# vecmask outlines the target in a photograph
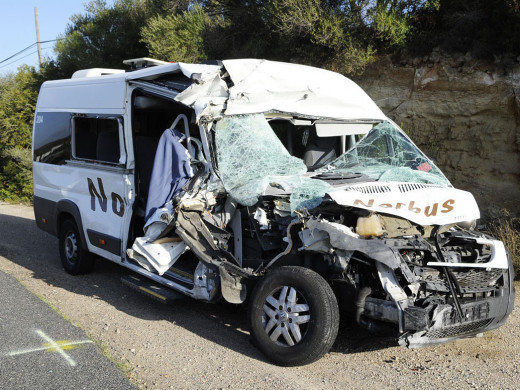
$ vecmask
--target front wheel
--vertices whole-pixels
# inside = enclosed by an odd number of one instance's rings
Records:
[[[75,222],[68,219],[61,224],[59,238],[59,244],[60,256],[62,264],[67,273],[74,275],[84,274],[89,272],[93,269],[94,263],[94,258],[91,253],[84,249],[81,240],[77,226]]]
[[[317,360],[330,350],[337,336],[339,324],[339,311],[336,297],[327,282],[318,274],[311,270],[300,267],[282,267],[273,270],[258,283],[251,297],[249,311],[250,328],[253,339],[258,348],[270,359],[279,365],[286,366],[305,365]]]

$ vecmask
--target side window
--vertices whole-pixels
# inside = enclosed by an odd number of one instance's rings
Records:
[[[65,112],[37,112],[35,116],[33,139],[33,152],[34,161],[48,164],[61,165],[71,158],[71,137],[70,133],[71,115]]]
[[[81,159],[98,162],[119,163],[121,155],[119,138],[120,134],[119,127],[119,121],[114,118],[107,118],[91,117],[75,116],[73,119],[73,157],[77,159]]]

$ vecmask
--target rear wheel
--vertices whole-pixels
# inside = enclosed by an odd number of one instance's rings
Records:
[[[258,348],[270,359],[281,366],[291,366],[308,364],[320,358],[330,350],[336,338],[339,325],[339,312],[336,297],[327,282],[319,275],[313,271],[302,267],[282,267],[272,271],[258,283],[252,295],[250,303],[249,318],[252,337]]]
[[[74,275],[89,273],[93,268],[94,264],[94,258],[91,253],[85,250],[83,247],[77,226],[75,222],[71,220],[65,220],[61,225],[59,237],[59,244],[60,256],[62,264],[67,273]]]

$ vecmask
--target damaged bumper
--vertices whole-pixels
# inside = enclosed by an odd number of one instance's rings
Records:
[[[423,330],[408,332],[400,336],[398,340],[400,345],[412,348],[443,343],[463,338],[473,337],[484,332],[494,329],[502,325],[511,311],[513,306],[514,294],[509,294],[504,296],[492,297],[461,305],[463,315],[461,319],[452,305],[441,305],[434,310],[431,325],[426,322]],[[408,317],[413,323],[413,317],[405,316],[405,327]]]
[[[448,231],[439,238],[436,233],[427,238],[417,235],[392,238],[362,238],[343,225],[313,217],[305,223],[307,229],[301,235],[305,250],[334,253],[331,259],[342,272],[342,277],[356,292],[356,320],[361,326],[374,331],[389,330],[396,335],[400,345],[412,348],[441,343],[474,336],[502,325],[513,308],[514,300],[513,272],[512,263],[502,243],[472,232]],[[439,240],[443,243],[437,246]]]

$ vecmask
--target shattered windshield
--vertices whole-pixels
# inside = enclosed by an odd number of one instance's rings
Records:
[[[375,180],[382,181],[392,181],[424,183],[446,186],[451,186],[448,180],[436,166],[395,126],[388,122],[382,122],[376,126],[359,142],[352,148],[332,162],[327,169],[337,171],[341,171],[364,174]]]
[[[241,204],[252,207],[269,186],[275,188],[290,195],[291,212],[303,208],[311,209],[319,205],[325,193],[333,188],[322,180],[311,179],[303,176],[308,169],[301,159],[291,156],[271,128],[264,116],[260,114],[253,115],[243,115],[227,116],[217,122],[215,132],[215,142],[217,153],[217,161],[221,179],[228,193]]]

